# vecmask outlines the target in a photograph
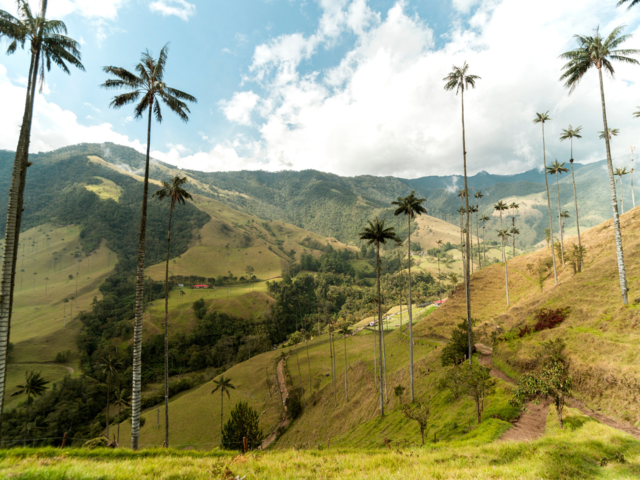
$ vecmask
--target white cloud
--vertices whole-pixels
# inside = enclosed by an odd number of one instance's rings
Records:
[[[462,13],[468,13],[472,7],[479,3],[480,0],[452,0],[452,4],[454,8],[458,11]]]
[[[35,152],[50,151],[57,148],[80,143],[95,143],[112,142],[131,147],[141,152],[145,152],[145,145],[136,140],[130,140],[127,136],[114,132],[111,125],[107,123],[89,126],[79,123],[78,118],[74,113],[63,109],[54,103],[48,102],[45,95],[37,94],[32,127],[30,151]],[[0,128],[5,134],[0,137],[0,149],[15,150],[17,142],[21,120],[24,109],[24,102],[26,90],[23,86],[15,85],[7,78],[7,68],[0,64],[0,90],[3,100],[3,113],[0,117]]]
[[[74,13],[89,18],[101,18],[113,20],[117,17],[118,10],[129,0],[57,0],[48,2],[47,11],[47,17],[52,18],[61,18]],[[0,8],[8,11],[14,13],[16,9],[16,4],[15,0],[0,0]],[[34,10],[39,9],[39,2],[29,2]]]
[[[260,97],[252,91],[245,92],[235,92],[231,100],[220,102],[221,108],[228,120],[244,125],[251,125],[251,114],[257,104]]]
[[[494,173],[511,173],[538,166],[541,160],[541,127],[532,123],[536,112],[549,110],[553,120],[546,125],[547,153],[562,160],[569,159],[569,144],[559,142],[560,129],[583,124],[583,139],[574,143],[574,156],[579,162],[605,158],[604,146],[595,133],[602,129],[597,74],[591,71],[571,97],[558,80],[562,64],[557,55],[574,47],[573,33],[588,34],[600,23],[604,32],[623,22],[636,29],[640,18],[640,8],[630,12],[596,0],[579,0],[524,2],[517,0],[457,1],[456,7],[462,12],[474,7],[473,15],[467,18],[470,28],[457,21],[448,33],[443,47],[435,48],[433,29],[400,1],[384,17],[371,11],[364,0],[319,0],[324,10],[315,33],[307,37],[299,33],[283,35],[256,47],[248,81],[258,81],[266,91],[259,100],[253,96],[250,108],[259,133],[259,148],[228,143],[208,156],[218,159],[207,168],[222,169],[235,162],[219,160],[223,150],[227,159],[234,157],[229,149],[239,152],[236,164],[262,164],[267,170],[312,168],[346,175],[369,174],[415,177],[424,175],[460,173],[462,165],[460,111],[460,96],[444,91],[442,79],[453,66],[468,61],[472,72],[482,77],[476,89],[465,94],[468,169],[471,174],[485,169]],[[609,124],[622,130],[613,144],[614,156],[621,156],[637,134],[637,120],[632,120],[629,99],[640,97],[640,85],[606,79],[605,83]],[[356,34],[355,46],[334,67],[303,75],[300,63],[313,60],[320,47],[328,47],[345,31]],[[636,66],[617,65],[617,79],[634,79],[640,71]],[[228,120],[247,125],[250,115],[239,106],[236,114],[227,115]],[[626,45],[630,48],[640,47],[638,35]],[[236,93],[224,106],[234,105],[241,93]]]
[[[175,16],[185,21],[188,21],[190,17],[196,13],[196,5],[189,3],[185,0],[157,0],[150,3],[149,7],[152,12],[160,13],[164,16]]]

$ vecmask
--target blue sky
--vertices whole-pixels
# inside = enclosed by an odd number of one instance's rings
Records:
[[[171,43],[166,82],[199,98],[187,126],[168,113],[163,124],[153,126],[152,150],[155,157],[183,167],[206,170],[264,169],[269,170],[313,168],[347,175],[366,174],[414,177],[430,174],[461,173],[459,98],[442,89],[442,79],[453,65],[467,61],[483,79],[468,97],[469,166],[471,173],[481,170],[507,174],[539,165],[540,133],[530,122],[536,112],[550,110],[555,122],[548,127],[552,139],[569,123],[584,125],[585,139],[575,146],[576,158],[586,161],[601,159],[605,152],[595,133],[601,128],[595,73],[570,98],[557,80],[562,66],[556,56],[572,46],[570,32],[589,33],[598,23],[605,29],[625,22],[632,33],[637,31],[640,9],[630,12],[593,0],[541,0],[530,6],[520,0],[450,0],[436,1],[399,0],[49,0],[49,17],[65,20],[71,37],[81,41],[86,73],[51,71],[44,94],[38,100],[31,150],[44,151],[75,143],[112,141],[144,150],[146,130],[144,122],[131,121],[132,109],[112,110],[107,107],[113,94],[98,87],[106,78],[101,69],[107,64],[132,68],[145,48],[156,54],[167,41]],[[626,149],[640,132],[631,115],[630,104],[640,104],[635,80],[640,72],[623,66],[615,83],[606,84],[611,125],[623,131],[614,143],[614,154],[624,161]],[[10,133],[0,140],[0,148],[15,149],[28,63],[26,51],[0,57],[0,96],[9,99],[0,126]],[[550,139],[547,150],[551,156],[566,156],[568,146]],[[14,0],[0,0],[0,7],[13,13]],[[630,48],[640,48],[640,37],[628,43]]]

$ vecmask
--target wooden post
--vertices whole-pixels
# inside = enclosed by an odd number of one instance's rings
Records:
[[[434,443],[437,443],[437,432],[434,432]]]
[[[243,447],[244,453],[246,453],[248,449],[247,438],[245,437],[243,437]]]
[[[389,449],[391,450],[391,448],[389,440],[385,437],[384,436],[384,441]]]
[[[65,447],[67,437],[67,433],[66,431],[63,435],[62,443],[61,445],[61,449]]]

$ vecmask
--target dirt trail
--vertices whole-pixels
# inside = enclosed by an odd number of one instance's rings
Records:
[[[286,414],[287,410],[285,403],[286,399],[288,396],[288,392],[284,375],[284,365],[286,358],[280,360],[277,366],[276,373],[277,371],[277,378],[283,402],[283,411],[281,419],[272,433],[264,439],[260,447],[262,450],[266,449],[269,445],[275,441],[278,430],[282,427],[287,428],[289,424],[289,420]]]
[[[501,440],[531,440],[539,437],[544,434],[549,406],[549,403],[538,405],[527,403],[526,410],[520,417],[511,429],[504,434]],[[572,408],[576,408],[581,411],[584,415],[591,417],[608,426],[628,433],[636,438],[640,439],[640,431],[629,424],[624,424],[602,414],[595,412],[585,405],[582,401],[571,398],[567,398],[566,405]],[[479,343],[474,345],[480,354],[479,363],[485,366],[491,366],[491,375],[514,385],[517,383],[501,371],[492,365],[492,348]]]

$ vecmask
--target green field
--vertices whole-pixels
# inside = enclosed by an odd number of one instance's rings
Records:
[[[101,177],[94,177],[102,183],[95,185],[86,185],[85,187],[86,189],[95,193],[102,199],[111,199],[117,202],[122,194],[122,188],[117,185],[112,181]]]
[[[141,479],[208,479],[212,478],[277,479],[287,480],[328,478],[335,479],[401,480],[444,479],[506,479],[521,480],[591,478],[618,480],[637,478],[640,473],[640,442],[627,435],[572,412],[568,414],[567,427],[563,432],[551,427],[543,438],[530,442],[497,442],[478,446],[472,441],[429,443],[424,447],[409,447],[393,444],[393,449],[366,449],[340,448],[300,450],[292,449],[242,454],[224,451],[206,452],[155,449],[133,452],[129,450],[45,449],[11,449],[0,452],[0,475],[10,478],[83,480],[102,478],[118,480]],[[554,423],[551,410],[548,423]]]

